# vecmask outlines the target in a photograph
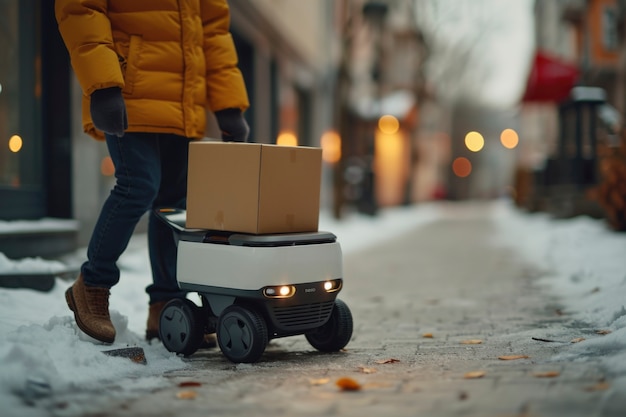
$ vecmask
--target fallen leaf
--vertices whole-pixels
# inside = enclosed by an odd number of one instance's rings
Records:
[[[459,343],[463,344],[470,345],[478,344],[482,344],[482,340],[478,339],[470,339],[468,340],[464,340]]]
[[[533,373],[533,376],[540,378],[552,378],[560,376],[560,372],[558,371],[546,371],[544,372],[537,372]]]
[[[610,384],[609,384],[606,382],[600,382],[592,386],[585,387],[584,390],[590,392],[597,391],[601,391],[606,390],[610,388]]]
[[[133,362],[141,364],[146,364],[146,359],[144,353],[133,356],[130,358]]]
[[[526,355],[502,355],[504,356],[499,356],[498,359],[503,360],[510,360],[527,359],[530,357]]]
[[[608,330],[596,330],[595,333],[599,335],[606,335],[612,333],[612,331]]]
[[[484,371],[472,371],[464,374],[464,378],[469,379],[476,379],[481,378],[486,375],[486,372]]]
[[[310,380],[310,384],[315,386],[327,384],[330,380],[330,378],[321,378],[317,379],[312,379]]]
[[[194,399],[197,397],[197,393],[195,391],[187,390],[185,391],[181,391],[176,394],[176,397],[179,399],[187,400]]]
[[[363,366],[359,366],[360,373],[361,372],[366,374],[370,374],[375,373],[378,371],[374,368],[370,368]]]
[[[361,385],[358,382],[351,378],[347,377],[344,377],[337,380],[336,384],[341,390],[346,391],[357,391],[361,389]]]
[[[431,333],[425,333],[421,336],[424,338],[433,338],[433,334]]]
[[[585,338],[581,337],[577,338],[573,339],[572,338],[571,343],[578,343],[583,341],[586,340]]]
[[[395,363],[400,362],[400,360],[393,358],[387,358],[389,359],[384,359],[375,361],[375,363],[380,364],[384,364]]]
[[[179,387],[199,387],[203,385],[199,382],[193,381],[185,381],[178,384]]]

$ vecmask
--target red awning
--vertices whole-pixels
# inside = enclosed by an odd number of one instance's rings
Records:
[[[577,66],[541,51],[537,51],[535,55],[533,64],[528,79],[525,92],[522,99],[523,102],[560,102],[568,98],[570,91],[578,79],[579,75],[579,71]]]

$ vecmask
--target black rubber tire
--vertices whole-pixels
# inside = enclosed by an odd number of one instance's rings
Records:
[[[268,335],[267,324],[261,315],[254,309],[238,305],[229,305],[219,316],[216,330],[217,334],[218,344],[224,356],[234,363],[252,363],[257,361],[264,352],[268,342]]]
[[[351,338],[353,330],[353,321],[351,313],[348,307],[343,301],[336,299],[331,315],[326,323],[322,326],[305,334],[307,341],[316,349],[323,352],[335,352],[340,350],[346,346]]]
[[[194,304],[191,300],[185,299],[173,299],[166,304],[161,313],[159,323],[159,336],[163,344],[168,351],[187,356],[191,355],[197,351],[203,339],[205,323],[202,309]]]

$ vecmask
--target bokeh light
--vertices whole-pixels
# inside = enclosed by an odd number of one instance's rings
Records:
[[[277,145],[284,146],[296,146],[298,145],[298,141],[296,135],[292,132],[287,131],[279,134],[276,141]]]
[[[470,175],[472,170],[472,165],[468,158],[462,157],[457,157],[452,164],[452,169],[455,175],[462,178],[466,177]]]
[[[467,133],[465,137],[465,144],[468,149],[473,152],[479,152],[484,146],[484,140],[483,136],[479,133],[475,131],[470,131],[472,132]]]
[[[509,149],[513,149],[518,146],[519,140],[519,136],[515,130],[509,128],[502,131],[500,138],[501,143],[505,148]]]
[[[100,168],[101,170],[102,175],[107,176],[113,176],[115,173],[115,168],[112,159],[108,156],[102,159]]]
[[[395,134],[399,130],[400,124],[397,118],[391,115],[383,115],[378,122],[378,127],[380,131],[386,134]]]
[[[326,131],[322,136],[320,140],[321,145],[322,149],[322,157],[324,161],[331,164],[339,162],[341,158],[341,138],[339,134],[335,131]]]
[[[10,151],[15,153],[19,152],[22,148],[23,144],[23,141],[21,137],[17,135],[13,135],[9,140],[8,145]]]

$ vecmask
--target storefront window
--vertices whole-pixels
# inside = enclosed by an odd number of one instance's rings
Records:
[[[27,218],[37,217],[46,208],[40,203],[43,199],[41,140],[41,74],[39,9],[33,0],[0,0],[0,219]]]

